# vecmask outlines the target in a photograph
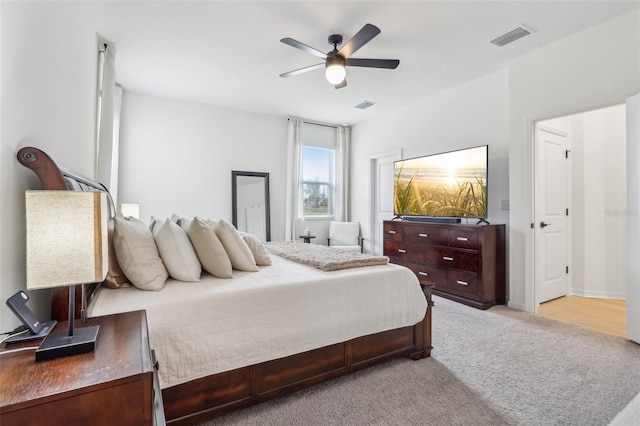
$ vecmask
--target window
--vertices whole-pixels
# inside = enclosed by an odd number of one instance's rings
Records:
[[[335,149],[320,148],[309,146],[303,146],[303,153],[303,211],[305,217],[334,216],[335,210]]]
[[[303,213],[306,218],[320,217],[325,218],[335,216],[336,174],[336,137],[335,128],[324,126],[306,124],[304,130],[304,138],[302,150],[302,171]]]

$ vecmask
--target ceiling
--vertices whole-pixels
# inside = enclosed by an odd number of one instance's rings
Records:
[[[116,44],[116,78],[125,90],[168,98],[198,102],[253,112],[298,117],[319,122],[354,124],[503,68],[511,59],[591,26],[639,8],[640,0],[626,1],[344,1],[237,1],[128,1],[93,3],[98,33]],[[278,74],[318,63],[322,60],[280,42],[281,38],[290,37],[324,52],[332,50],[326,38],[332,34],[342,34],[346,43],[366,22],[381,28],[381,33],[351,57],[400,59],[397,70],[385,70],[347,67],[348,87],[336,89],[326,81],[322,69],[289,78],[281,78]],[[501,48],[491,45],[489,41],[522,25],[533,30],[532,34]],[[353,108],[365,100],[376,104],[365,110]]]

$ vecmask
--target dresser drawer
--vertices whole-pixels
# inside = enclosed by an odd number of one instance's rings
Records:
[[[466,229],[464,228],[460,229],[452,228],[450,234],[450,242],[449,244],[451,247],[467,249],[478,250],[479,248],[479,244],[478,233],[476,229]]]
[[[426,284],[433,283],[437,287],[446,287],[448,283],[448,272],[446,269],[427,265],[408,262],[403,262],[403,265],[412,270],[416,275],[421,283]]]
[[[409,243],[390,241],[384,241],[384,255],[396,258],[406,262],[424,263],[425,259],[425,250],[423,245]]]
[[[384,234],[383,239],[385,241],[403,241],[403,227],[400,223],[391,221],[384,222],[383,230]]]
[[[458,271],[449,271],[448,291],[469,295],[478,296],[478,276],[474,274],[471,274]]]
[[[456,269],[477,273],[479,272],[479,255],[476,253],[433,247],[425,247],[425,259],[428,264],[447,268]]]
[[[404,241],[431,245],[448,246],[449,244],[449,229],[445,227],[431,225],[417,224],[407,224],[404,228]]]

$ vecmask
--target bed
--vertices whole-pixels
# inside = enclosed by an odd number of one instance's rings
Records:
[[[299,390],[393,358],[408,356],[417,360],[431,355],[431,284],[421,283],[411,271],[398,265],[388,264],[327,272],[272,254],[273,265],[260,267],[258,272],[233,271],[233,279],[223,280],[204,273],[200,282],[182,282],[170,278],[160,292],[144,291],[133,288],[110,289],[97,285],[79,293],[77,313],[87,304],[89,317],[140,309],[146,309],[151,344],[158,358],[160,383],[167,422],[171,424],[192,424]],[[47,154],[29,146],[18,151],[18,161],[36,173],[45,189],[72,190],[107,190],[100,185],[59,168]],[[54,289],[52,293],[52,319],[65,320],[68,310],[68,289]]]

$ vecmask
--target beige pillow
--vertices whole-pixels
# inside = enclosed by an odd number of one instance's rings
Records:
[[[272,265],[272,260],[269,253],[263,243],[257,238],[253,235],[242,231],[238,231],[241,236],[251,251],[254,257],[256,265],[261,266],[268,266]]]
[[[184,219],[180,216],[174,213],[173,213],[170,219],[173,222],[179,225],[181,225],[181,220],[183,220]]]
[[[135,287],[145,290],[158,290],[162,289],[168,277],[167,271],[161,259],[152,234],[148,226],[141,221],[131,217],[125,219],[120,213],[115,217],[114,246],[117,259],[124,273]]]
[[[185,231],[169,219],[163,221],[156,220],[153,225],[152,233],[160,255],[170,276],[181,281],[199,281],[201,276],[202,268],[200,262],[190,241]]]
[[[231,261],[232,267],[238,270],[255,272],[259,270],[256,264],[256,262],[251,251],[234,226],[223,219],[218,220],[213,226],[213,228],[223,245]]]
[[[224,247],[214,231],[209,227],[203,219],[196,217],[190,221],[182,220],[183,229],[185,229],[200,262],[205,270],[215,276],[221,278],[232,278],[232,265],[228,255]]]
[[[114,289],[121,288],[130,287],[129,281],[118,263],[115,252],[113,240],[113,236],[115,225],[114,220],[108,220],[108,271],[104,281],[102,283],[103,286]]]

